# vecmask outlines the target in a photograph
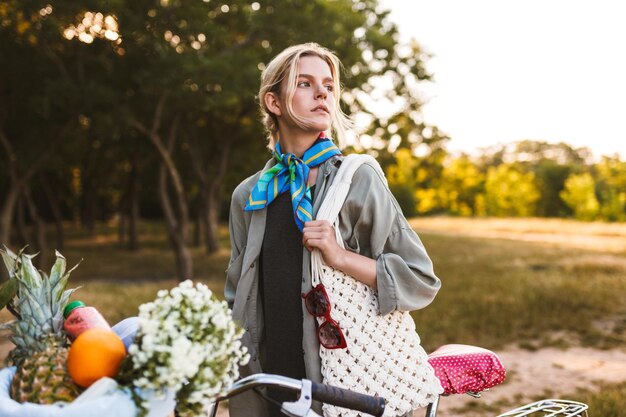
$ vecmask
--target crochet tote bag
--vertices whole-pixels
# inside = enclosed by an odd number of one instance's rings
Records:
[[[325,383],[359,392],[386,398],[385,416],[401,416],[415,409],[433,402],[443,390],[428,361],[427,354],[421,346],[414,322],[408,312],[394,311],[385,315],[380,315],[377,291],[357,280],[324,264],[321,253],[316,250],[312,252],[312,277],[313,287],[322,282],[330,299],[332,318],[339,323],[347,342],[347,349],[327,349],[320,345],[321,369]],[[344,248],[343,240],[339,234],[338,215],[345,200],[355,171],[361,165],[367,162],[384,176],[376,160],[368,155],[351,155],[345,158],[317,214],[317,220],[327,220],[334,226],[339,247]],[[323,409],[324,417],[354,417],[364,415],[360,412],[324,404]],[[320,325],[323,318],[317,318]]]

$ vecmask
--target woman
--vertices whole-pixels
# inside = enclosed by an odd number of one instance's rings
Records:
[[[347,249],[341,249],[337,244],[334,230],[328,222],[312,220],[344,157],[327,135],[334,134],[341,144],[350,123],[339,107],[340,90],[339,61],[334,54],[313,42],[287,48],[272,60],[262,73],[259,99],[273,157],[262,170],[242,182],[233,193],[230,216],[231,258],[227,272],[225,295],[233,310],[233,316],[245,329],[244,342],[251,352],[251,360],[242,375],[265,372],[321,382],[319,347],[315,318],[307,312],[301,297],[311,290],[310,251],[319,248],[325,263],[378,290],[381,315],[396,310],[408,311],[425,307],[432,301],[440,286],[431,262],[420,240],[410,227],[380,174],[371,165],[363,165],[355,173],[350,191],[339,216],[340,232]],[[230,400],[230,417],[279,415],[278,409],[271,405],[267,411],[266,402],[253,393]],[[284,401],[279,393],[268,393],[277,400]]]

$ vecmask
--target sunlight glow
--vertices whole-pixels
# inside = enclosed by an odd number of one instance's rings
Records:
[[[117,20],[114,15],[104,15],[99,12],[86,12],[80,21],[77,25],[71,25],[64,30],[63,35],[66,39],[71,40],[75,38],[84,43],[90,44],[97,38],[105,39],[113,42],[118,46],[121,42],[121,37],[119,33],[119,28]],[[50,13],[52,8],[50,7]]]
[[[52,14],[53,8],[49,3],[46,7],[42,8],[39,12],[42,17],[44,17],[47,15],[48,15]]]

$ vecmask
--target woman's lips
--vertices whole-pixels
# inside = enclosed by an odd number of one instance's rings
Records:
[[[321,105],[316,107],[311,111],[313,112],[322,111],[326,113],[330,113],[329,112],[328,108],[324,105]]]

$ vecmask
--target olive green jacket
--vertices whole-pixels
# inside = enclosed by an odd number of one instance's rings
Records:
[[[376,274],[380,313],[385,314],[395,310],[410,311],[423,308],[433,300],[441,285],[433,270],[433,265],[422,243],[403,215],[399,206],[389,189],[385,178],[376,170],[366,163],[357,169],[348,195],[339,215],[339,228],[347,249],[376,260]],[[249,364],[241,369],[242,376],[262,372],[260,365],[264,353],[261,341],[263,333],[263,310],[258,290],[259,258],[266,225],[266,210],[244,211],[245,205],[261,174],[273,165],[274,161],[270,160],[261,171],[243,181],[233,192],[229,222],[232,253],[226,274],[225,297],[233,311],[233,317],[245,330],[243,341],[248,348],[251,356]],[[315,320],[306,310],[303,302],[303,345],[293,347],[303,349],[307,377],[316,382],[322,382],[321,368]],[[334,156],[321,165],[317,176],[312,210],[316,213],[336,174],[343,156]],[[263,401],[252,392],[232,398],[229,402],[231,417],[265,416]],[[311,288],[310,252],[305,248],[303,254],[302,292],[306,294]]]

